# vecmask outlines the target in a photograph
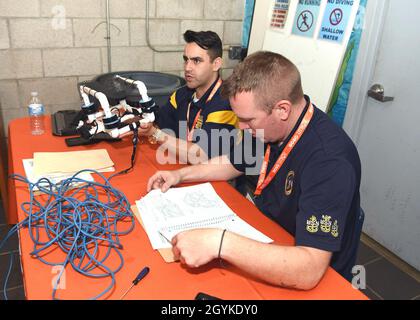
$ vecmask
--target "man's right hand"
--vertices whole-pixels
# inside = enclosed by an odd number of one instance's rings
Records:
[[[181,181],[181,175],[178,169],[174,171],[159,171],[154,174],[149,180],[148,182],[147,189],[148,192],[152,190],[153,189],[161,189],[162,192],[166,192],[170,187],[179,184]]]
[[[153,123],[141,123],[138,129],[138,134],[141,136],[145,136],[147,137],[152,135],[156,129],[157,128],[153,127]]]

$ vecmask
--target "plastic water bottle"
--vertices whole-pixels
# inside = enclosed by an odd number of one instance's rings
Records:
[[[40,135],[44,133],[44,120],[43,118],[45,110],[44,106],[41,102],[38,96],[38,92],[31,92],[31,99],[28,107],[28,111],[30,119],[30,123],[31,131],[32,135]]]

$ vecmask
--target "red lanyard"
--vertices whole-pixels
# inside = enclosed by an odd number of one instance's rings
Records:
[[[307,111],[298,128],[290,140],[284,148],[278,159],[266,178],[266,176],[271,148],[268,144],[265,155],[263,164],[261,169],[257,187],[254,194],[257,196],[261,195],[262,192],[274,178],[291,152],[302,136],[311,120],[314,113],[314,108],[311,103]]]
[[[198,112],[194,120],[190,131],[189,128],[189,119],[190,113],[191,101],[188,105],[187,116],[187,141],[192,141],[193,139],[193,135],[195,127],[201,114],[201,108]],[[222,79],[220,77],[219,79],[208,97],[206,101],[207,104],[214,96],[216,92],[220,87],[222,83]]]

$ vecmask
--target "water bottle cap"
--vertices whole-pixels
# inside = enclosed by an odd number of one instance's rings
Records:
[[[31,91],[31,96],[34,96],[32,97],[37,96],[38,96],[38,92],[34,91],[32,93]]]

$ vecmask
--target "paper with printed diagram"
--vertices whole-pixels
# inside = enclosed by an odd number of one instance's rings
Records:
[[[269,243],[273,241],[262,233],[243,220],[232,211],[218,195],[210,183],[205,183],[192,186],[169,189],[165,194],[157,189],[150,192],[135,203],[139,212],[147,234],[153,248],[156,249],[171,248],[170,240],[178,233],[187,230],[202,228],[216,228],[225,229],[260,242]]]

